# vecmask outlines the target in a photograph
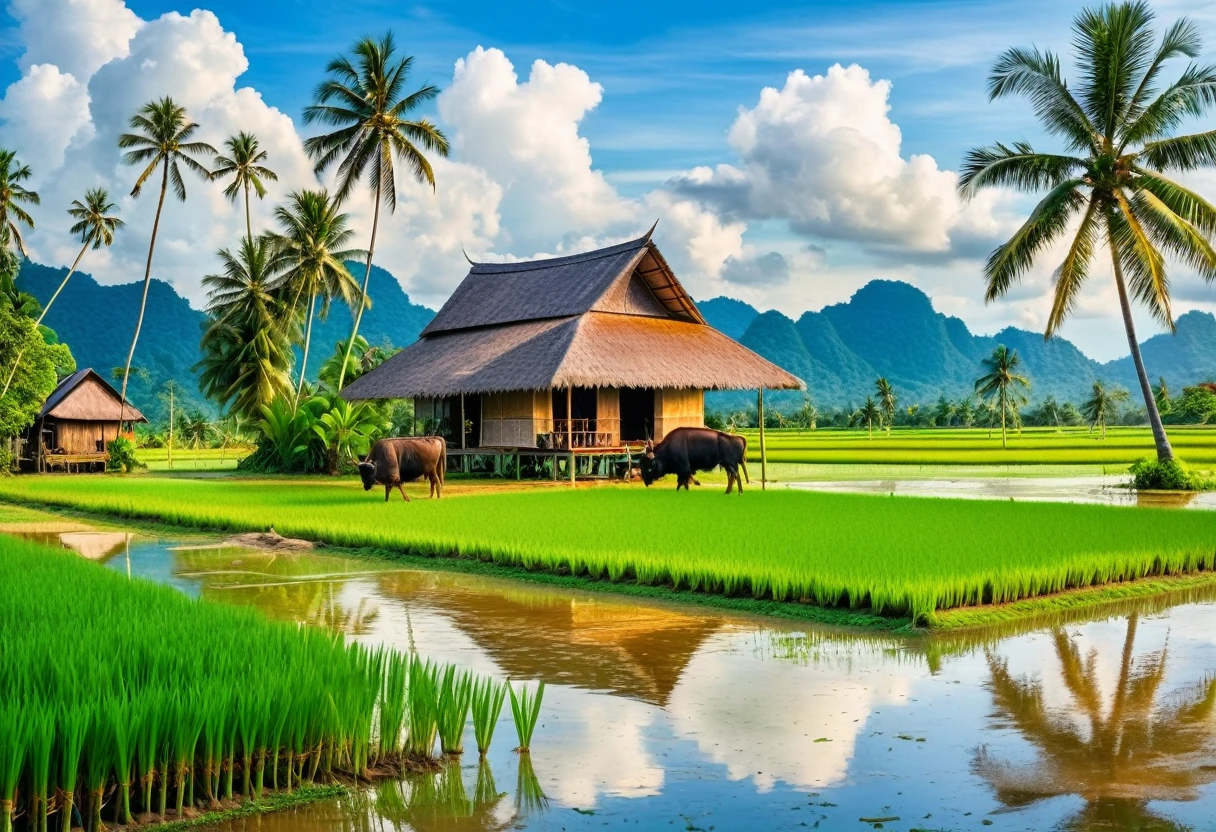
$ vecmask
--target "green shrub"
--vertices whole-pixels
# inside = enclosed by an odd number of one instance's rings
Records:
[[[1142,459],[1133,464],[1129,470],[1133,477],[1131,486],[1138,490],[1204,491],[1216,489],[1216,483],[1189,470],[1181,463],[1175,460],[1163,461],[1152,459]]]
[[[107,449],[109,456],[107,467],[108,471],[120,471],[128,473],[145,466],[136,457],[134,443],[123,437],[119,437],[107,443]]]

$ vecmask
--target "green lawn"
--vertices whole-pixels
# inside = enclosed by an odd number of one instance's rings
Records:
[[[172,453],[173,465],[170,470],[167,448],[141,448],[136,451],[137,458],[151,471],[170,471],[187,473],[198,471],[235,470],[239,460],[251,452],[251,448],[230,448],[226,449],[204,448],[198,450],[175,448]]]
[[[822,429],[811,431],[788,429],[765,430],[768,461],[778,463],[833,463],[919,465],[1014,465],[1037,464],[1057,465],[1126,466],[1139,459],[1155,455],[1150,429],[1138,427],[1109,428],[1105,440],[1083,428],[1030,428],[1009,434],[1009,449],[1002,449],[999,431],[989,432],[986,428],[894,429],[890,435],[876,430],[871,439],[865,430]],[[1216,426],[1170,427],[1166,428],[1177,457],[1200,469],[1216,469]],[[749,442],[749,461],[759,461],[758,431],[743,431]]]
[[[930,618],[934,610],[1030,598],[1067,589],[1164,574],[1194,572],[1216,568],[1216,513],[1038,503],[943,500],[749,490],[742,498],[704,490],[677,494],[669,482],[647,490],[641,487],[487,489],[438,501],[383,502],[379,492],[365,493],[356,481],[319,479],[189,479],[153,477],[30,476],[0,480],[0,499],[40,502],[108,514],[225,530],[264,530],[272,525],[279,533],[342,545],[491,560],[501,564],[607,579],[875,610],[888,615]]]

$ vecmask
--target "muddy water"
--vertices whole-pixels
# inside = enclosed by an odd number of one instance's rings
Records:
[[[259,607],[274,617],[318,624],[370,643],[386,643],[516,680],[544,679],[549,685],[530,761],[515,754],[510,716],[505,714],[485,767],[471,757],[437,775],[391,784],[348,798],[222,826],[227,832],[304,830],[643,829],[865,829],[880,821],[886,830],[1216,829],[1216,603],[1201,599],[1171,607],[1161,602],[1126,608],[1089,622],[1044,623],[1026,631],[949,640],[905,639],[776,622],[439,572],[404,571],[318,554],[273,554],[224,549],[174,549],[175,543],[137,537],[118,541],[97,558],[111,568],[171,584],[194,596]],[[89,549],[79,537],[65,542]]]

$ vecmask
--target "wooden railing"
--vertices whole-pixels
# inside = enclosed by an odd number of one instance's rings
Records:
[[[549,450],[563,450],[587,448],[616,447],[620,445],[620,419],[554,419],[503,418],[483,420],[481,427],[481,445],[488,447],[536,447]]]

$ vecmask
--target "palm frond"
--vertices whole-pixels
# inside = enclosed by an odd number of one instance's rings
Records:
[[[1188,117],[1201,118],[1208,108],[1216,103],[1216,66],[1191,64],[1178,79],[1138,113],[1121,125],[1119,150],[1165,136],[1169,132],[1177,127]]]
[[[1138,176],[1136,183],[1138,188],[1149,191],[1164,203],[1173,212],[1209,237],[1216,235],[1216,207],[1194,191],[1170,179],[1159,173],[1136,169]]]
[[[1066,256],[1053,275],[1054,290],[1052,307],[1045,330],[1045,338],[1051,338],[1074,308],[1078,294],[1088,276],[1100,217],[1098,200],[1092,196]]]
[[[1164,258],[1151,239],[1125,196],[1119,191],[1115,191],[1120,210],[1110,212],[1108,217],[1112,250],[1116,251],[1133,295],[1148,308],[1155,319],[1172,332],[1174,328],[1169,289],[1169,283]]]
[[[1149,166],[1160,171],[1175,170],[1185,171],[1216,165],[1216,130],[1206,132],[1157,140],[1144,145],[1138,158]]]
[[[985,266],[985,275],[987,282],[986,300],[990,302],[1004,295],[1031,266],[1035,256],[1046,248],[1065,231],[1072,216],[1086,200],[1079,190],[1082,180],[1072,179],[1060,183],[1039,202],[1029,217],[1012,238],[992,253]]]
[[[1062,79],[1059,59],[1052,53],[1031,48],[1013,48],[1001,55],[994,65],[988,80],[988,91],[990,100],[1021,94],[1029,96],[1036,113],[1050,133],[1064,136],[1070,148],[1096,151],[1099,146],[1096,130]]]
[[[1133,194],[1130,201],[1134,214],[1139,218],[1151,237],[1159,247],[1193,270],[1206,281],[1210,282],[1216,279],[1216,252],[1205,235],[1189,222],[1180,216],[1148,189],[1143,189]]]
[[[999,142],[990,147],[975,148],[966,155],[962,166],[959,186],[960,194],[970,199],[982,188],[1000,186],[1031,192],[1054,187],[1086,165],[1084,160],[1070,156],[1036,153],[1027,142],[1015,142],[1011,147]]]

